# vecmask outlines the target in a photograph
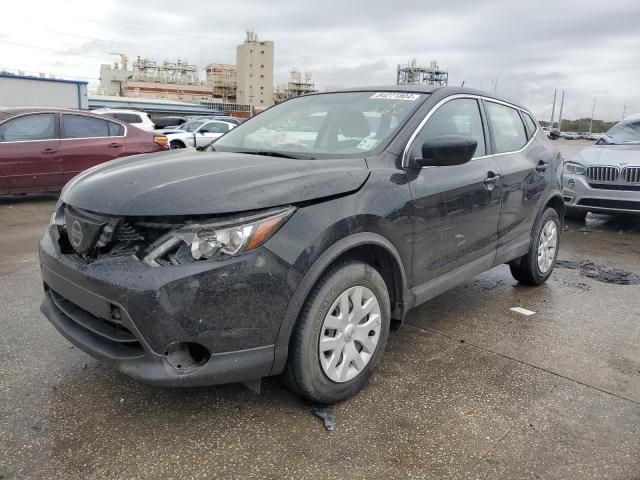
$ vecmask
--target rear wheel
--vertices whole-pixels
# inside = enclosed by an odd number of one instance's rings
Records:
[[[380,273],[365,262],[351,261],[336,266],[324,275],[309,294],[291,341],[289,357],[285,374],[290,387],[302,396],[312,401],[330,404],[351,397],[366,384],[383,354],[388,336],[390,321],[390,302],[387,287]]]
[[[559,245],[560,223],[557,212],[552,208],[547,208],[540,217],[533,232],[533,236],[529,252],[520,258],[509,263],[513,278],[524,284],[537,286],[542,284],[548,279],[552,272],[557,255]]]

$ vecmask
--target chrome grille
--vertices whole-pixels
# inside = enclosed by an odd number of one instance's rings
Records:
[[[625,167],[622,171],[621,177],[624,182],[631,183],[640,183],[640,167]]]
[[[587,168],[586,176],[589,180],[599,182],[617,182],[619,174],[619,170],[617,167],[605,166],[593,166]]]

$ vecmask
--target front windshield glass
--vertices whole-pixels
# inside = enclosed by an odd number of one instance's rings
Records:
[[[621,123],[623,122],[618,123],[608,130],[603,138],[597,143],[612,144],[640,144],[640,120],[635,122]]]
[[[199,127],[205,123],[204,121],[200,120],[193,120],[185,123],[180,127],[180,129],[188,132],[195,132]]]
[[[262,152],[276,152],[303,158],[358,156],[374,150],[386,143],[399,127],[427,96],[417,93],[368,91],[320,94],[296,98],[275,106],[254,118],[238,126],[215,142],[215,150],[253,153]]]

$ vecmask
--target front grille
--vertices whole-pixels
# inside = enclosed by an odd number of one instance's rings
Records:
[[[144,350],[139,340],[121,321],[117,314],[108,319],[99,318],[84,310],[51,289],[48,289],[51,299],[58,310],[62,313],[69,319],[74,322],[76,326],[86,331],[104,348],[108,350],[110,355],[120,358],[135,358],[144,355]]]
[[[598,199],[594,199],[586,198],[579,201],[578,205],[588,206],[593,207],[597,207],[620,210],[640,211],[640,201],[626,201],[620,200]]]
[[[624,182],[631,183],[636,183],[640,184],[640,167],[625,167],[622,171],[621,177]]]
[[[617,167],[605,166],[593,166],[587,168],[586,172],[586,176],[589,180],[597,182],[617,182],[619,174],[619,170]]]

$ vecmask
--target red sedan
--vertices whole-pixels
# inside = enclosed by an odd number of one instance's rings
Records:
[[[0,195],[39,192],[60,191],[67,181],[82,171],[101,163],[124,156],[160,151],[168,148],[168,141],[164,135],[155,135],[114,119],[79,110],[23,107],[0,109]]]

